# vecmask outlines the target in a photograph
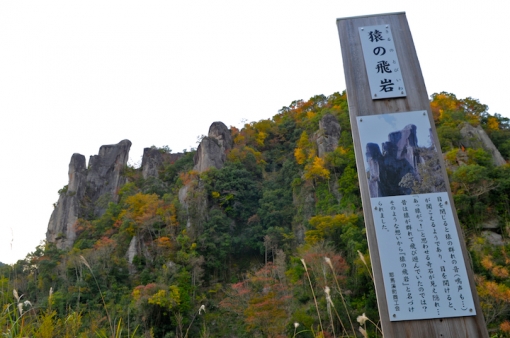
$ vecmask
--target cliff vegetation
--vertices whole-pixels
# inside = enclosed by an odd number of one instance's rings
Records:
[[[247,123],[240,130],[215,121],[195,152],[173,153],[168,146],[146,148],[140,169],[126,165],[131,142],[125,140],[116,145],[103,146],[87,165],[82,155],[74,154],[71,159],[68,185],[59,191],[59,198],[49,222],[47,241],[14,265],[0,265],[0,329],[6,337],[372,337],[379,336],[378,313],[362,212],[358,175],[355,162],[346,93],[335,93],[329,96],[317,95],[306,101],[294,101],[270,119]],[[489,115],[487,106],[472,98],[458,99],[454,94],[442,92],[431,96],[431,106],[458,213],[476,276],[477,288],[488,327],[493,337],[510,337],[510,165],[510,120],[497,114]],[[440,185],[423,170],[419,178],[404,175],[401,188],[418,192],[427,184]],[[438,160],[422,149],[422,166],[435,166]]]

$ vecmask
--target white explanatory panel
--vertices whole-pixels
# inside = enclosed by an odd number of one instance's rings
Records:
[[[425,111],[408,112],[357,117],[360,139],[365,155],[365,176],[368,182],[370,199],[381,263],[385,290],[391,321],[412,320],[466,316],[476,315],[474,303],[451,204],[441,172],[440,162],[438,157],[441,153],[436,150],[431,139],[431,126]]]
[[[448,201],[448,194],[443,192],[418,195],[383,197],[371,199],[382,266],[385,291],[388,301],[388,308],[391,321],[426,319],[475,315],[476,313],[466,270],[451,207]]]
[[[372,99],[380,99],[402,97],[406,97],[406,91],[399,63],[390,25],[378,25],[374,26],[360,27],[359,30],[363,53]]]

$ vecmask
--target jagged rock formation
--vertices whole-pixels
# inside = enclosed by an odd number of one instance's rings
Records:
[[[464,147],[471,148],[482,148],[490,154],[491,154],[494,165],[499,166],[506,164],[506,162],[500,153],[481,126],[474,127],[468,123],[464,123],[460,131],[462,138],[461,142]]]
[[[87,196],[94,205],[93,211],[95,216],[99,216],[103,214],[107,206],[110,201],[117,202],[117,192],[128,180],[121,175],[122,171],[127,164],[129,156],[129,151],[132,143],[128,140],[124,140],[114,145],[104,145],[100,147],[99,154],[91,156],[89,160],[89,164],[87,172]]]
[[[87,172],[86,165],[86,161],[83,155],[76,153],[72,155],[68,170],[69,182],[66,188],[61,191],[57,204],[51,215],[46,235],[47,242],[56,243],[58,248],[67,248],[72,246],[76,237],[76,233],[74,226],[80,214],[81,208],[80,203],[85,193]]]
[[[233,145],[233,141],[230,131],[224,123],[220,122],[215,122],[210,125],[208,136],[203,138],[194,156],[194,170],[200,173],[205,171],[212,167],[221,169],[226,161],[226,151],[232,149]],[[192,224],[192,219],[197,219],[200,214],[204,212],[207,207],[207,200],[204,196],[191,198],[189,196],[195,194],[201,196],[200,192],[203,190],[203,185],[191,182],[180,189],[178,194],[179,202],[186,212],[187,216],[187,221],[186,226],[189,228]],[[191,204],[193,200],[193,207]]]
[[[502,236],[502,235],[496,233],[492,231],[482,231],[481,233],[482,237],[486,239],[489,244],[495,246],[502,246],[506,244]]]
[[[105,145],[100,147],[99,154],[90,157],[88,169],[87,170],[85,158],[82,154],[73,154],[69,166],[69,184],[60,193],[59,199],[50,219],[46,236],[47,241],[56,244],[58,248],[63,249],[71,247],[76,237],[76,230],[74,226],[78,218],[91,214],[97,217],[103,214],[106,209],[108,202],[117,200],[117,190],[126,183],[126,179],[121,175],[122,169],[126,166],[131,145],[130,140],[124,140],[115,145]]]
[[[372,143],[366,144],[366,156],[369,168],[368,175],[369,189],[371,197],[380,197],[402,195],[406,195],[411,193],[411,189],[400,185],[401,179],[409,173],[417,178],[417,168],[418,164],[424,162],[416,150],[418,145],[416,125],[410,124],[400,131],[393,132],[388,135],[388,141],[382,144],[383,151],[381,152],[379,145]]]
[[[325,156],[327,152],[332,152],[338,146],[338,142],[340,137],[341,128],[336,117],[330,114],[325,114],[319,122],[319,130],[315,134],[316,142],[318,149],[318,154],[321,158]]]
[[[212,167],[218,168],[218,169],[222,168],[226,158],[226,151],[231,149],[233,145],[232,137],[229,130],[223,122],[214,122],[210,127],[208,136],[203,138],[194,157],[194,171],[202,172]]]
[[[136,273],[136,268],[133,263],[135,256],[142,257],[146,260],[152,262],[154,257],[150,254],[145,242],[145,238],[136,235],[132,237],[132,238],[125,256],[129,263],[128,267],[130,274]]]
[[[141,168],[142,168],[142,175],[145,180],[149,177],[158,177],[158,172],[163,166],[163,157],[161,152],[156,148],[152,147],[150,148],[144,148],[143,153]]]
[[[184,153],[170,153],[162,151],[154,146],[148,148],[144,148],[141,167],[143,179],[147,179],[151,177],[158,178],[160,172],[166,165],[175,163],[179,159],[184,156]]]

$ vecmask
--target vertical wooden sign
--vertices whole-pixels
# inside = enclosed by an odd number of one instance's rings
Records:
[[[423,78],[405,13],[385,14],[337,19],[340,39],[353,137],[368,240],[380,316],[384,335],[391,338],[467,337],[474,338],[489,337],[479,303],[471,267],[452,197]]]

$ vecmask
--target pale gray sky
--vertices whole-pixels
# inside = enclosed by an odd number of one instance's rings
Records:
[[[4,0],[0,2],[0,139],[2,153],[0,176],[4,181],[0,204],[0,262],[12,263],[30,253],[44,238],[53,203],[58,199],[57,191],[67,183],[68,164],[73,153],[78,152],[88,157],[97,153],[101,145],[116,143],[126,138],[132,140],[131,159],[139,162],[144,147],[169,145],[175,151],[196,146],[196,136],[207,133],[209,125],[215,120],[240,127],[242,119],[253,121],[272,117],[282,107],[297,99],[306,100],[316,94],[328,95],[346,89],[335,18],[351,16],[406,11],[429,94],[440,91],[451,91],[461,98],[471,96],[488,105],[491,112],[509,116],[504,92],[510,75],[506,62],[508,52],[505,2],[497,1],[327,1],[272,0],[246,1],[67,1]]]

